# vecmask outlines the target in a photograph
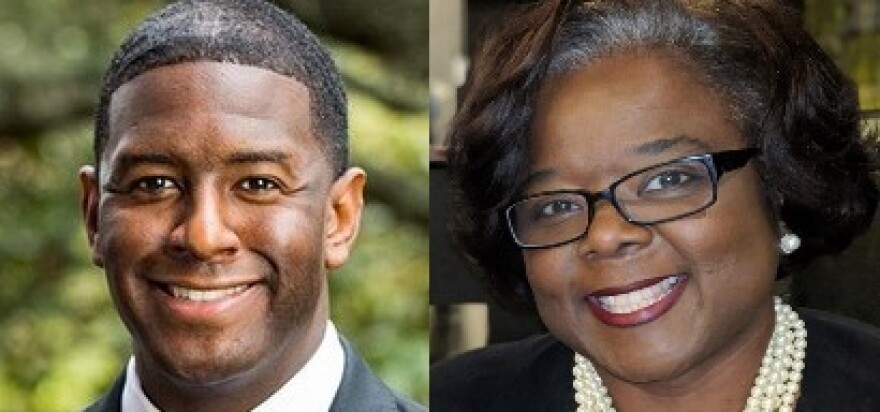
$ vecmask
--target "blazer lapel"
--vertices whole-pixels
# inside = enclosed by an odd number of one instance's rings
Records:
[[[409,401],[398,398],[391,390],[372,373],[348,341],[340,335],[340,339],[345,355],[345,363],[342,380],[329,412],[374,411],[424,411],[424,408]],[[121,412],[121,399],[125,381],[124,369],[113,385],[110,391],[92,405],[83,412]]]
[[[124,368],[121,374],[118,376],[110,390],[101,398],[93,404],[84,410],[84,412],[121,412],[121,401],[126,375]]]
[[[330,412],[371,411],[397,411],[396,397],[369,369],[347,340],[340,336],[340,340],[345,354],[345,363],[343,375],[338,391],[330,408]]]

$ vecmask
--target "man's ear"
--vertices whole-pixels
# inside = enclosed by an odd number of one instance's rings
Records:
[[[98,179],[94,166],[82,166],[79,172],[79,178],[81,189],[81,209],[86,227],[87,235],[93,263],[99,267],[103,267],[104,261],[102,254],[97,246],[98,230],[98,206],[100,198],[100,192]]]
[[[331,185],[328,201],[325,225],[324,257],[324,264],[327,269],[335,269],[341,266],[346,262],[355,239],[359,231],[360,223],[364,205],[363,192],[366,179],[365,173],[361,168],[351,167]]]

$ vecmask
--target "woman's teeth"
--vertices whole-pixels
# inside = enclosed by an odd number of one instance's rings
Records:
[[[248,285],[240,285],[232,287],[220,289],[201,290],[184,288],[179,286],[169,285],[169,290],[174,297],[199,302],[205,302],[217,300],[229,296],[237,294],[247,289]]]
[[[607,296],[597,296],[596,299],[604,310],[616,314],[629,314],[646,308],[658,302],[670,293],[676,284],[681,281],[680,276],[671,276],[653,285],[624,294]]]

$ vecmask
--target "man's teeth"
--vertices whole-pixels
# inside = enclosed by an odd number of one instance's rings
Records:
[[[248,285],[241,285],[233,287],[221,289],[202,290],[190,289],[172,285],[169,285],[170,292],[174,297],[193,301],[204,302],[216,300],[239,293],[247,289]]]
[[[680,277],[674,276],[665,279],[651,286],[623,294],[610,296],[598,296],[597,299],[603,309],[614,314],[629,314],[653,305],[668,295],[672,290],[675,285],[681,281]]]

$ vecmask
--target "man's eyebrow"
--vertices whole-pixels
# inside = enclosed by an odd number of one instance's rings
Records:
[[[286,152],[271,150],[264,151],[241,151],[232,154],[225,159],[225,163],[232,164],[260,163],[264,162],[279,163],[284,163],[291,158],[290,154]]]
[[[671,148],[679,146],[693,146],[706,151],[710,150],[710,146],[702,140],[697,138],[685,135],[681,135],[669,138],[661,138],[638,145],[631,149],[632,152],[639,154],[644,154],[649,155],[661,153]]]
[[[145,164],[172,165],[176,164],[170,156],[156,153],[123,153],[118,156],[115,161],[115,166],[113,169],[118,171],[122,170],[126,170],[138,165]]]

